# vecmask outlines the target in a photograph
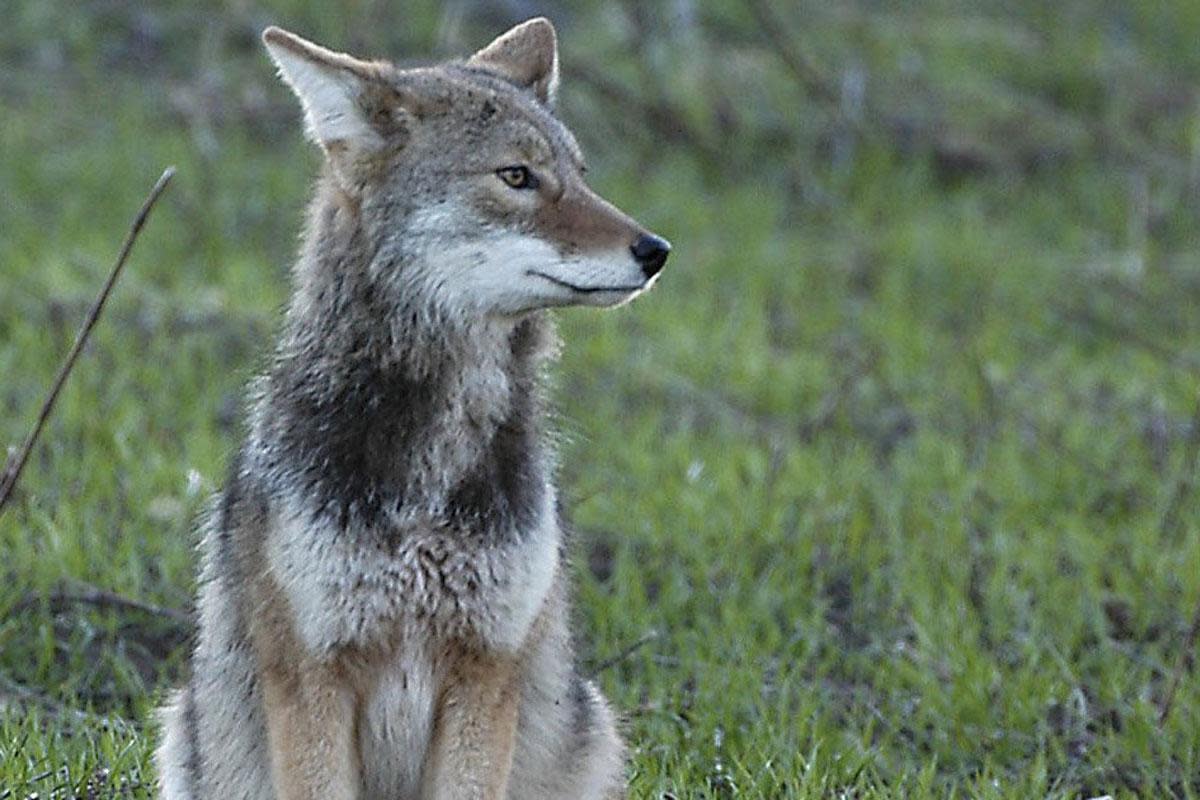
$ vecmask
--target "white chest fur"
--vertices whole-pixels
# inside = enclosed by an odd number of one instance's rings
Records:
[[[439,678],[427,640],[416,631],[404,637],[405,645],[384,668],[365,703],[363,716],[358,727],[360,752],[364,763],[372,768],[364,771],[367,797],[414,797],[421,778],[421,771],[433,732],[434,706]]]
[[[404,524],[402,534],[385,541],[367,532],[343,529],[312,514],[301,502],[292,502],[278,514],[268,533],[267,553],[269,570],[288,598],[302,642],[315,654],[346,646],[369,646],[390,637],[399,625],[418,623],[435,640],[466,638],[496,650],[512,652],[521,646],[553,583],[559,560],[560,532],[557,525],[553,487],[547,486],[536,526],[496,544],[469,541],[416,518]]]

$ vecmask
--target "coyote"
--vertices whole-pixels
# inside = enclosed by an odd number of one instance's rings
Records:
[[[308,133],[326,156],[293,275],[294,291],[270,366],[251,386],[246,434],[203,533],[197,639],[190,679],[165,706],[156,761],[164,799],[315,799],[623,798],[623,750],[611,709],[574,663],[569,625],[569,589],[540,376],[558,346],[547,308],[573,305],[616,306],[649,289],[663,267],[671,246],[587,188],[579,146],[553,112],[558,78],[557,36],[550,22],[540,17],[517,26],[465,61],[405,70],[336,53],[272,26],[262,39],[282,78],[299,97]]]

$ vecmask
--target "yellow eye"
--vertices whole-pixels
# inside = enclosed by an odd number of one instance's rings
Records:
[[[516,189],[536,189],[539,184],[537,177],[525,166],[518,165],[501,168],[496,171],[497,176],[510,187]]]

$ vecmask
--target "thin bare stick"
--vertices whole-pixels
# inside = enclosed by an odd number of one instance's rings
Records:
[[[107,280],[87,316],[43,403],[38,419],[23,445],[0,476],[0,514],[7,505],[32,449],[51,412],[64,383],[86,342],[128,258],[134,244],[153,206],[175,173],[175,168],[171,165],[162,174],[150,192],[134,220]]]
[[[1171,711],[1177,691],[1194,649],[1200,633],[1200,601],[1198,601],[1194,611],[1189,629],[1175,665],[1167,692],[1164,698],[1158,721],[1160,726],[1165,723]]]
[[[805,91],[816,98],[832,105],[836,108],[840,101],[839,93],[816,65],[801,52],[788,37],[787,28],[766,0],[746,0],[746,4],[776,55]]]
[[[1179,517],[1192,484],[1192,479],[1200,453],[1200,398],[1198,398],[1189,433],[1185,443],[1185,452],[1179,473],[1160,522],[1160,536],[1166,538],[1174,536]],[[1158,722],[1161,727],[1169,717],[1179,685],[1192,657],[1200,631],[1200,600],[1193,611],[1191,622],[1178,656],[1160,712]]]
[[[1191,420],[1191,427],[1184,442],[1184,456],[1160,520],[1160,536],[1167,540],[1176,537],[1182,511],[1191,489],[1193,489],[1194,476],[1200,455],[1200,396],[1198,396],[1196,407]]]
[[[100,608],[124,610],[132,610],[163,618],[186,629],[192,626],[191,616],[179,609],[157,605],[96,587],[84,587],[76,591],[56,591],[47,596],[46,601],[52,610],[59,611],[72,605],[88,605]],[[11,614],[38,606],[41,601],[39,596],[31,594],[18,601],[11,610]]]
[[[645,634],[631,644],[615,655],[600,662],[593,667],[591,671],[594,673],[598,673],[608,669],[620,663],[647,644],[659,638],[659,633],[655,630],[650,630]]]
[[[720,149],[709,142],[706,134],[690,123],[681,109],[670,105],[666,99],[652,100],[627,88],[622,84],[609,78],[604,70],[591,65],[576,62],[568,74],[572,81],[582,83],[609,103],[618,106],[642,120],[662,138],[688,147],[700,154],[707,160],[717,163],[723,161],[724,155]]]
[[[44,693],[14,681],[5,674],[0,673],[0,712],[36,707],[44,714],[62,722],[76,722],[92,725],[98,724],[110,730],[127,731],[136,730],[138,725],[118,717],[101,715],[78,709],[68,707]]]

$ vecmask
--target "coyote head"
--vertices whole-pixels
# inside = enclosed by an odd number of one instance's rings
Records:
[[[664,265],[671,246],[592,191],[584,181],[584,162],[573,135],[553,114],[559,74],[556,35],[550,21],[540,17],[517,26],[468,59],[428,68],[401,69],[387,62],[368,62],[328,50],[273,26],[263,33],[264,42],[282,77],[300,99],[309,137],[323,149],[336,212],[354,219],[371,284],[395,294],[395,302],[426,302],[457,315],[512,315],[549,306],[621,304],[650,287]]]

